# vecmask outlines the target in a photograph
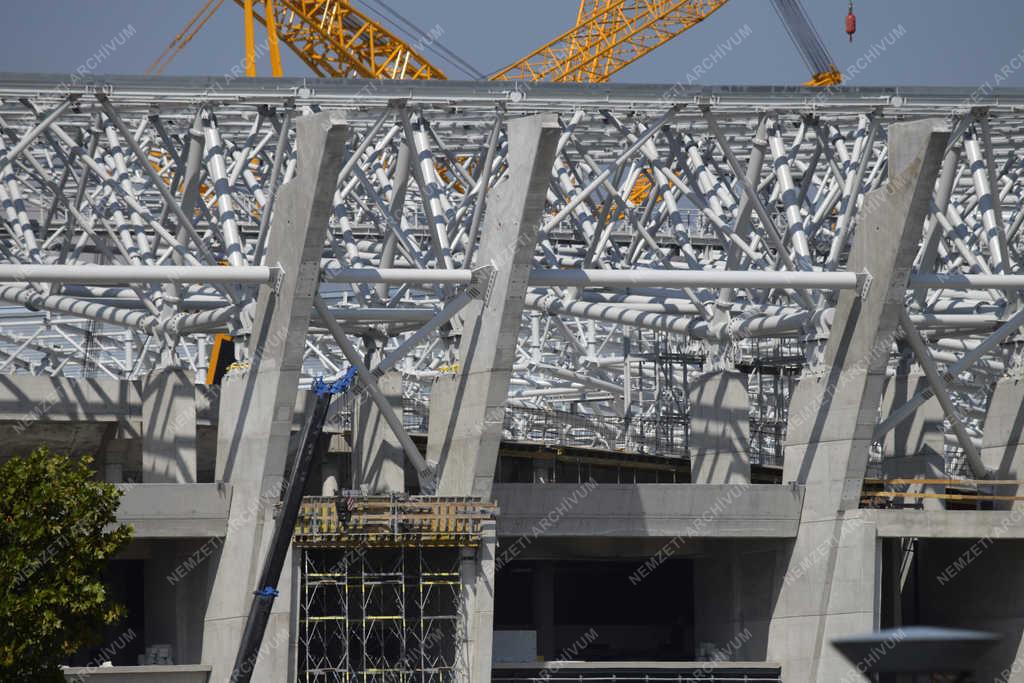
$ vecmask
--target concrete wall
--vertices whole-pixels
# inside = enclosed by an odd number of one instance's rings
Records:
[[[694,559],[695,645],[705,642],[713,643],[721,651],[728,648],[731,661],[764,661],[767,656],[769,626],[780,582],[786,569],[785,562],[791,542],[763,540],[715,540],[706,544],[705,551]]]
[[[94,667],[78,667],[66,669],[63,674],[68,682],[106,683],[207,683],[210,679],[211,666],[175,666],[147,666],[102,668]]]

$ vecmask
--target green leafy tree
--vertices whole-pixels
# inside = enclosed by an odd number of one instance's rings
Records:
[[[12,458],[0,466],[0,681],[63,681],[58,664],[83,647],[98,643],[104,626],[115,622],[123,615],[123,608],[112,603],[100,578],[107,560],[129,541],[132,531],[127,525],[114,526],[122,493],[112,484],[94,481],[88,457],[77,461],[54,453],[43,447],[24,458]]]

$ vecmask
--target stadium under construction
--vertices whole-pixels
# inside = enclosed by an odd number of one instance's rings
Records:
[[[129,628],[142,636],[120,646],[104,668],[85,650],[68,663],[67,680],[170,683],[240,680],[327,683],[575,681],[858,681],[891,651],[945,627],[1000,636],[971,666],[979,681],[1023,681],[1024,576],[1024,307],[1024,89],[724,87],[446,80],[86,76],[69,85],[57,77],[6,73],[0,77],[0,421],[8,458],[45,444],[70,456],[94,455],[97,477],[124,491],[118,517],[134,527],[132,543],[108,565],[107,585],[128,610],[110,638]],[[861,661],[843,655],[835,644],[867,634],[883,635]]]

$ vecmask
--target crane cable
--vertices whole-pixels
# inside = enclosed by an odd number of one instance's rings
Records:
[[[467,61],[441,43],[438,37],[425,33],[420,27],[397,11],[382,0],[363,0],[364,4],[374,7],[382,15],[388,16],[404,28],[409,35],[420,41],[425,49],[437,55],[452,66],[472,79],[481,80],[487,80],[487,76],[482,73]]]
[[[829,71],[833,66],[833,61],[820,36],[808,17],[805,10],[798,0],[772,0],[772,4],[792,41],[796,46],[807,67],[815,75]]]
[[[208,0],[179,33],[175,36],[164,51],[150,66],[146,71],[146,75],[159,75],[195,36],[223,4],[224,0]]]

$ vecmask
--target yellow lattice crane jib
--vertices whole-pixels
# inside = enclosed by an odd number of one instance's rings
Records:
[[[267,28],[267,44],[273,76],[282,76],[279,42],[284,42],[317,76],[386,79],[447,79],[445,74],[405,41],[351,5],[350,0],[234,0],[244,10],[245,26],[246,74],[256,76],[256,58],[263,52],[256,44],[255,23],[261,23]],[[492,76],[490,80],[513,80],[599,83],[700,23],[724,6],[729,0],[580,0],[575,26]],[[805,86],[827,86],[841,84],[841,75],[798,0],[771,0],[774,7],[813,75]],[[147,72],[158,73],[182,50],[225,0],[208,0]]]
[[[260,3],[250,0],[234,0],[245,12],[247,73],[250,64],[254,76],[257,51],[254,38],[254,21],[267,27],[268,47],[276,77],[280,71],[280,60],[276,45],[279,40],[289,47],[316,75],[326,77],[359,77],[377,79],[446,79],[444,73],[415,51],[410,45],[375,21],[353,7],[348,0],[264,0]]]
[[[575,26],[493,76],[494,80],[520,79],[536,81],[575,82],[606,82],[612,75],[698,24],[726,4],[727,0],[582,0]]]

